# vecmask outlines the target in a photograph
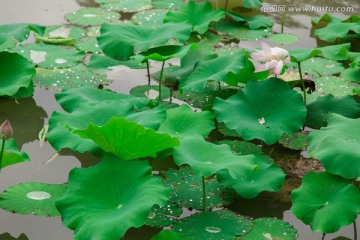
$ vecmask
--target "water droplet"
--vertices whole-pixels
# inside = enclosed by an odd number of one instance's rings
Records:
[[[95,17],[98,15],[94,14],[84,14],[83,17],[87,17],[85,18],[91,17]]]
[[[148,217],[148,219],[152,219],[155,218],[156,214],[152,212],[151,212]]]
[[[123,207],[122,203],[121,205],[120,203],[117,207],[117,209],[119,209]]]
[[[55,60],[55,63],[60,64],[66,63],[67,61],[67,60],[60,58],[59,58]]]
[[[221,228],[215,227],[206,227],[206,231],[212,233],[217,233],[221,232]]]
[[[26,197],[30,199],[37,200],[42,200],[46,199],[51,198],[51,194],[48,193],[43,191],[33,191],[28,193],[27,193]]]

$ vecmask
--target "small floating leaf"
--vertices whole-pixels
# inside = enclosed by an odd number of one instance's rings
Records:
[[[315,83],[316,87],[316,92],[317,92],[324,95],[329,94],[331,94],[335,96],[340,96],[353,95],[353,89],[359,87],[359,84],[351,82],[340,77],[332,76],[326,76],[322,77],[318,77],[312,79]]]
[[[86,9],[81,9],[75,12],[69,13],[65,16],[65,17],[68,22],[82,26],[89,26],[100,25],[106,22],[112,22],[116,21],[120,19],[120,14],[116,12],[112,11],[108,11],[104,9],[96,8],[84,8]]]
[[[327,59],[316,57],[317,58],[312,58],[305,61],[301,63],[301,67],[303,72],[311,75],[321,76],[326,75],[331,75],[336,74],[341,72],[345,69],[344,68],[342,64],[334,60]]]
[[[126,12],[137,12],[152,8],[151,1],[152,0],[138,0],[134,1],[130,0],[124,0],[108,1],[98,0],[96,1],[100,3],[100,7],[108,10]]]
[[[151,86],[145,85],[147,86],[137,86],[133,88],[130,90],[130,94],[137,97],[145,97],[149,99],[151,99],[158,100],[159,94],[159,86]],[[161,90],[161,94],[163,99],[169,98],[171,94],[170,93],[170,89],[166,87],[162,87]]]
[[[156,28],[164,24],[163,22],[163,18],[164,18],[167,12],[167,10],[161,9],[153,9],[151,10],[150,10],[139,12],[133,15],[131,19],[133,23],[140,25],[147,26],[151,28]]]
[[[291,34],[275,34],[268,38],[271,42],[282,44],[291,44],[297,42],[299,39],[299,37],[295,35]]]
[[[298,132],[300,133],[290,134],[283,134],[279,140],[279,143],[285,147],[290,149],[297,150],[305,150],[307,149],[308,141],[308,135],[302,132]]]
[[[163,227],[171,225],[183,212],[182,208],[177,204],[168,201],[166,205],[162,207],[155,205],[152,208],[148,216],[148,218],[147,225],[152,226]]]

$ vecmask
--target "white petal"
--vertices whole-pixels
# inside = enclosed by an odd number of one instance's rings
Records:
[[[272,52],[271,47],[267,44],[265,42],[261,41],[261,45],[264,52],[266,56],[272,56]]]
[[[283,67],[283,63],[280,59],[276,65],[274,69],[274,73],[280,75]]]

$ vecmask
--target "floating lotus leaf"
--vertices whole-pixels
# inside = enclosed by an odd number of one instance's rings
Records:
[[[65,16],[66,20],[71,23],[74,24],[82,26],[89,26],[100,25],[106,22],[114,22],[120,19],[120,14],[116,12],[98,8],[84,8],[86,9],[81,9],[75,12],[69,13]]]
[[[5,140],[4,152],[0,164],[0,169],[10,165],[22,162],[27,162],[31,160],[25,152],[19,152],[19,150],[15,140],[13,139],[8,139],[10,140]],[[1,145],[3,140],[0,139]]]
[[[87,38],[82,38],[78,40],[77,41],[75,45],[75,46],[79,51],[95,53],[101,53],[102,51],[98,44],[96,37],[85,37]]]
[[[356,102],[355,98],[351,96],[338,97],[334,97],[333,95],[329,94],[318,98],[313,102],[307,105],[307,117],[305,125],[312,128],[318,129],[322,127],[326,127],[328,123],[328,119],[332,113],[340,114],[348,118],[360,118],[360,104]]]
[[[131,17],[132,22],[138,25],[146,26],[150,28],[156,28],[162,25],[163,25],[163,19],[168,11],[164,9],[153,9],[151,10],[150,10],[139,12],[135,14]]]
[[[81,105],[85,103],[94,105],[94,104],[108,100],[116,100],[125,99],[130,102],[134,105],[136,109],[141,109],[145,107],[149,103],[149,99],[134,97],[130,95],[113,92],[109,90],[105,90],[88,87],[82,87],[84,88],[68,89],[63,89],[62,92],[55,93],[55,97],[57,101],[65,111],[69,112],[73,112],[75,110]]]
[[[348,22],[332,22],[334,23],[329,23],[326,27],[319,29],[315,30],[314,35],[315,33],[315,36],[327,42],[333,42],[338,39],[342,39],[346,38],[349,34],[349,33],[354,35],[356,38],[356,34],[360,34],[360,22],[356,22],[352,23]]]
[[[9,49],[13,48],[17,45],[17,41],[15,39],[9,38],[7,39],[5,39],[0,45],[0,52],[7,51]]]
[[[119,100],[105,101],[92,104],[83,104],[76,110],[70,113],[59,112],[55,111],[49,119],[49,131],[47,134],[47,138],[50,144],[57,150],[65,148],[69,148],[75,151],[82,152],[87,151],[96,155],[101,155],[103,151],[92,140],[84,139],[71,131],[78,129],[84,129],[91,123],[101,126],[108,122],[113,116],[126,117],[130,120],[144,125],[144,126],[157,129],[162,121],[164,121],[166,117],[166,111],[161,107],[155,108],[147,111],[137,112],[132,103],[125,100]]]
[[[0,25],[0,46],[9,39],[12,39],[16,41],[21,42],[28,38],[30,34],[30,31],[29,24],[3,24],[5,25]]]
[[[257,154],[263,153],[261,147],[258,146],[252,143],[244,141],[230,140],[223,140],[223,141],[216,142],[220,144],[225,144],[229,145],[232,151],[233,152],[240,155]]]
[[[13,240],[29,240],[27,236],[24,233],[20,234],[18,238],[13,237],[8,233],[3,233],[5,234],[0,234],[0,239]]]
[[[185,5],[183,1],[181,0],[153,0],[152,4],[154,8],[158,8],[173,9],[178,9],[184,6]]]
[[[175,240],[183,240],[183,239],[180,235],[173,231],[169,230],[162,230],[162,231],[152,237],[151,240],[170,240],[168,239]]]
[[[299,37],[295,35],[291,34],[275,34],[270,37],[269,36],[269,41],[280,44],[292,44],[298,41],[299,39]]]
[[[63,26],[57,25],[55,26],[51,26],[46,28],[43,35],[39,34],[35,34],[36,39],[37,41],[41,41],[45,43],[55,44],[74,45],[77,39],[81,38],[85,35],[85,31],[82,28],[74,26]]]
[[[162,61],[166,61],[173,58],[181,58],[185,56],[189,50],[198,47],[194,44],[186,46],[182,45],[167,45],[151,48],[146,51],[139,54],[143,56],[143,58],[142,62],[146,61],[147,60]]]
[[[138,0],[134,1],[124,0],[115,0],[111,1],[107,1],[103,3],[100,4],[100,7],[104,8],[104,9],[116,11],[127,12],[133,12],[144,11],[144,10],[152,8],[151,1],[152,0]]]
[[[289,50],[290,55],[292,63],[293,62],[302,62],[309,59],[319,55],[329,59],[336,60],[347,60],[349,56],[350,45],[351,44],[347,43],[346,44],[342,44],[312,49],[301,49]]]
[[[321,161],[328,172],[339,175],[345,178],[352,179],[360,176],[360,154],[358,150],[360,145],[360,119],[352,119],[336,114],[332,114],[328,119],[328,126],[311,132],[309,136],[309,149],[308,149],[310,156],[314,156]]]
[[[312,58],[302,62],[301,67],[303,72],[308,74],[315,75],[321,75],[321,76],[325,75],[329,75],[336,74],[341,72],[345,69],[344,68],[342,64],[334,60],[332,60],[321,58]]]
[[[59,216],[60,214],[55,206],[55,201],[59,199],[65,193],[66,189],[66,185],[60,184],[51,184],[35,182],[28,183],[21,183],[17,185],[11,187],[5,190],[0,196],[0,208],[1,208],[7,211],[14,212],[20,214],[33,214],[39,216]]]
[[[147,225],[151,226],[162,227],[168,226],[174,223],[174,222],[183,212],[182,208],[177,204],[168,201],[166,205],[162,207],[155,205],[152,208],[148,216],[148,218]]]
[[[240,40],[249,41],[254,40],[258,40],[264,38],[265,38],[271,35],[271,29],[269,28],[264,28],[253,30],[251,29],[243,23],[227,20],[223,20],[216,25],[216,30],[236,38]]]
[[[356,218],[360,211],[360,193],[358,189],[340,176],[334,175],[327,172],[310,172],[304,176],[300,187],[292,192],[292,205],[291,210],[297,218],[301,219],[306,224],[310,225],[311,229],[316,232],[331,233],[338,231],[341,228],[353,222]]]
[[[316,92],[317,92],[323,95],[330,94],[334,95],[335,96],[340,96],[353,95],[353,89],[358,87],[360,85],[356,83],[353,83],[340,77],[332,76],[325,76],[323,77],[319,77],[313,78],[314,83],[315,81],[316,88]]]
[[[175,39],[181,43],[189,38],[191,27],[188,23],[170,23],[164,24],[155,29],[150,28],[146,26],[127,24],[106,24],[108,23],[102,25],[101,30],[101,35],[98,39],[99,44],[105,54],[119,60],[128,60],[130,56],[134,55],[134,51],[145,51],[151,48],[168,43],[170,39]]]
[[[359,21],[359,16],[353,15],[346,19],[343,19],[339,18],[327,13],[324,14],[324,15],[318,18],[312,18],[311,21],[312,25],[315,26],[320,23],[323,22],[355,22]]]
[[[76,66],[71,68],[69,68],[52,70],[50,69],[37,68],[37,73],[33,80],[35,85],[45,87],[49,89],[55,89],[57,90],[65,88],[91,87],[96,87],[100,84],[107,85],[109,81],[105,80],[106,76],[104,75],[97,74],[91,71],[83,65],[80,64]]]
[[[145,85],[147,86],[137,86],[133,88],[130,90],[130,94],[137,97],[145,97],[149,99],[151,99],[158,100],[159,94],[159,86],[151,86]],[[163,99],[170,98],[171,93],[169,88],[163,86],[161,89],[161,94]]]
[[[238,216],[234,213],[227,210],[220,211],[207,211],[193,215],[189,217],[183,218],[178,222],[174,223],[173,230],[182,236],[187,239],[196,240],[212,239],[213,240],[232,240],[236,238],[245,234],[251,230],[252,226],[251,222],[244,217]]]
[[[105,70],[105,72],[109,71],[110,67],[117,66],[122,65],[120,66],[125,66],[129,68],[136,69],[142,69],[146,68],[146,64],[141,62],[142,58],[133,58],[129,60],[124,61],[120,61],[107,56],[95,54],[93,54],[90,59],[90,63],[87,64],[87,67],[98,71]]]
[[[92,167],[86,168],[76,168],[71,171],[69,175],[69,179],[68,188],[64,196],[55,203],[61,214],[63,220],[63,224],[69,228],[75,230],[75,235],[74,239],[98,239],[117,240],[121,238],[129,228],[133,227],[138,228],[146,223],[151,209],[154,204],[161,206],[165,205],[169,194],[169,189],[165,188],[161,180],[153,176],[148,161],[124,161],[108,155],[98,164]]]
[[[206,111],[202,112],[194,112],[188,105],[184,104],[179,107],[167,110],[167,117],[165,121],[161,124],[158,130],[160,132],[164,132],[169,134],[173,136],[183,136],[200,135],[204,137],[208,136],[211,130],[215,128],[214,124],[213,116],[210,112]]]
[[[32,78],[35,74],[35,69],[32,63],[29,62],[24,58],[18,54],[14,53],[4,52],[0,52],[0,96],[6,96],[10,97],[15,95],[22,88],[27,88],[30,86]]]
[[[156,153],[179,145],[178,139],[170,137],[168,134],[158,134],[155,130],[146,128],[136,123],[120,117],[113,117],[106,124],[101,127],[91,124],[84,130],[77,130],[74,132],[84,139],[90,139],[96,143],[99,147],[105,151],[113,154],[124,160],[128,160],[146,157],[156,157]],[[145,145],[144,143],[145,138],[147,143]],[[129,119],[131,119],[130,115]]]
[[[298,238],[298,234],[294,227],[288,223],[284,221],[274,218],[260,218],[252,221],[252,228],[250,232],[240,238],[240,240],[267,240],[271,239],[288,240],[293,240]]]
[[[279,140],[279,143],[283,146],[290,149],[297,150],[307,150],[308,142],[308,135],[303,132],[298,132],[300,133],[290,134],[283,134]]]
[[[354,69],[350,68],[348,69],[347,69],[341,72],[341,77],[346,80],[355,82],[360,83],[360,69],[356,69],[356,68]]]
[[[227,128],[236,130],[244,140],[260,139],[264,141],[268,144],[272,144],[278,141],[283,133],[297,133],[304,123],[306,115],[306,108],[303,103],[301,95],[290,89],[284,81],[276,78],[272,78],[265,81],[249,81],[244,90],[240,89],[238,94],[224,100],[217,98],[214,104],[215,113],[219,122],[224,122]]]
[[[68,68],[76,65],[82,62],[84,55],[83,53],[70,46],[65,46],[45,44],[27,44],[16,48],[16,51],[41,68],[53,69],[64,68]]]
[[[201,61],[197,64],[193,73],[187,77],[180,79],[180,88],[186,91],[202,92],[205,87],[207,82],[212,80],[218,82],[226,80],[230,73],[237,73],[244,67],[245,63],[244,53],[242,51],[232,55],[221,56],[214,59]]]
[[[178,170],[170,169],[165,172],[161,172],[164,177],[163,182],[164,180],[165,185],[171,187],[171,193],[169,201],[173,202],[177,204],[182,207],[193,209],[203,209],[202,202],[202,175],[196,173],[189,167],[182,167]],[[224,186],[219,184],[215,179],[211,178],[209,179],[205,179],[206,197],[206,208],[209,209],[216,207],[218,208],[229,205],[234,201],[235,197],[235,192],[228,188]]]
[[[169,11],[164,19],[164,22],[172,22],[179,23],[187,21],[192,25],[192,30],[197,32],[200,34],[204,34],[207,30],[211,22],[217,22],[221,19],[225,17],[224,12],[219,10],[214,10],[210,2],[202,2],[198,3],[191,0],[188,4],[176,11]]]
[[[274,24],[274,22],[269,18],[262,15],[258,15],[247,17],[242,16],[231,12],[225,11],[223,12],[227,13],[225,14],[231,17],[234,21],[239,22],[243,22],[248,23],[250,29],[267,28],[271,28]]]

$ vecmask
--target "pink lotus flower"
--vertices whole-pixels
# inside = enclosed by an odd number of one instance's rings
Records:
[[[13,130],[9,121],[7,119],[0,127],[0,139],[2,139],[6,140],[12,137],[13,134]]]
[[[276,47],[272,48],[267,44],[265,42],[261,42],[261,47],[262,45],[263,50],[260,51],[258,50],[250,55],[255,60],[256,60],[263,64],[257,67],[256,66],[255,72],[262,72],[260,71],[270,70],[270,74],[274,73],[280,76],[283,66],[290,63],[290,58],[289,53],[287,50],[280,48]]]

